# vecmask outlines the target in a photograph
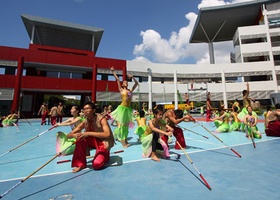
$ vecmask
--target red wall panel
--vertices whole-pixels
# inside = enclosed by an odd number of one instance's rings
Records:
[[[72,79],[57,78],[43,77],[23,76],[22,78],[22,82],[21,84],[22,90],[26,90],[30,89],[32,90],[36,89],[41,90],[55,90],[63,92],[67,92],[67,89],[71,91],[76,90],[79,94],[79,91],[89,91],[89,93],[92,89],[92,80]],[[107,85],[108,87],[108,91],[114,92],[118,92],[118,87],[116,81],[104,81],[101,80],[97,81],[97,91],[106,91]],[[14,88],[15,80],[15,76],[11,75],[0,75],[0,88]]]
[[[24,56],[24,62],[43,63],[62,65],[71,65],[79,68],[79,66],[92,68],[96,64],[97,68],[105,68],[107,69],[112,66],[117,70],[122,70],[126,65],[126,61],[117,59],[94,57],[94,52],[79,50],[45,46],[30,44],[29,49],[16,48],[10,47],[0,46],[0,59],[5,60],[10,60],[17,61],[20,56]],[[75,79],[57,78],[30,76],[23,76],[21,85],[22,89],[43,90],[57,90],[63,92],[68,90],[87,91],[92,91],[92,80],[84,79]],[[109,91],[117,92],[118,89],[116,81],[97,81],[97,91],[106,91],[107,85]],[[0,88],[14,88],[15,84],[16,76],[12,75],[0,75]]]

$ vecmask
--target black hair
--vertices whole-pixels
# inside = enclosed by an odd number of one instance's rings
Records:
[[[92,109],[96,109],[96,107],[95,103],[94,103],[90,101],[89,101],[85,103],[83,107],[86,105],[89,105]]]
[[[251,107],[250,105],[246,107],[247,111],[248,111],[249,106],[253,111],[252,106]]]
[[[144,117],[145,116],[145,112],[142,110],[140,110],[139,114],[140,118]]]
[[[237,112],[238,111],[238,107],[234,106],[233,109],[234,112]]]
[[[275,106],[276,109],[280,109],[280,104],[278,102]]]
[[[81,109],[79,105],[72,105],[72,108],[73,106],[76,110],[80,111]]]
[[[175,109],[177,110],[174,110],[175,115],[177,119],[182,118],[183,118],[183,111],[179,109]]]
[[[159,113],[160,111],[163,112],[163,107],[159,105],[157,105],[157,106],[153,108],[153,114],[155,115]]]
[[[266,109],[267,111],[271,110],[271,105],[267,105]]]

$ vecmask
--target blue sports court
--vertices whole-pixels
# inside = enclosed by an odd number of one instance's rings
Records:
[[[186,153],[181,150],[173,149],[175,140],[170,145],[171,159],[161,159],[160,163],[142,157],[141,145],[138,141],[133,128],[128,135],[131,146],[125,150],[119,142],[111,149],[111,161],[105,169],[98,171],[91,169],[90,162],[88,168],[76,173],[71,173],[71,162],[56,163],[60,161],[71,160],[72,156],[58,157],[48,163],[55,155],[55,149],[56,131],[70,132],[70,127],[60,127],[47,131],[51,126],[41,126],[38,119],[29,120],[30,124],[21,118],[18,127],[6,127],[0,129],[0,154],[6,154],[0,157],[0,194],[7,192],[2,199],[44,199],[48,200],[63,199],[114,199],[118,200],[133,199],[205,199],[209,200],[226,199],[242,200],[253,199],[257,200],[266,199],[275,200],[280,198],[280,175],[279,168],[280,158],[278,154],[280,150],[280,138],[268,137],[262,133],[262,139],[255,139],[256,149],[252,146],[252,141],[245,137],[245,133],[236,132],[216,134],[220,141],[199,125],[191,122],[180,123],[181,127],[188,128],[184,132],[187,145]],[[213,123],[200,122],[201,124],[211,131],[216,130]],[[12,149],[43,132],[45,133],[13,151]],[[258,129],[264,134],[264,128],[263,123],[258,123]],[[211,191],[199,175],[202,175],[211,188]],[[39,168],[41,169],[29,178],[28,176]],[[232,150],[243,156],[239,157]],[[113,153],[120,150],[124,150],[120,153]],[[94,155],[93,149],[90,155]],[[9,190],[16,185],[15,189]]]

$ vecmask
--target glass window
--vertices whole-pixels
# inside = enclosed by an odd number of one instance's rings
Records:
[[[60,78],[70,78],[70,73],[68,72],[60,72]]]
[[[58,72],[48,71],[47,72],[46,77],[53,77],[58,78]]]
[[[26,69],[23,69],[22,76],[26,76]],[[15,69],[15,75],[17,75],[17,69]]]
[[[98,74],[97,76],[97,80],[101,80],[102,79],[102,75]]]
[[[148,82],[148,77],[142,77],[142,82]]]
[[[82,74],[78,73],[72,73],[72,78],[75,79],[82,79]]]
[[[108,75],[108,80],[111,81],[115,81],[116,80],[114,76],[112,75]],[[118,76],[120,81],[122,81],[122,76]]]
[[[0,74],[4,75],[5,73],[5,68],[2,68],[1,66],[0,70]]]
[[[138,82],[139,82],[139,77],[134,77]]]

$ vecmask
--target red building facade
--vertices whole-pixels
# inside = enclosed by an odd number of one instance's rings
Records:
[[[28,49],[17,48],[0,46],[0,68],[4,69],[4,73],[0,75],[0,89],[9,89],[13,90],[13,99],[9,109],[11,111],[19,110],[19,105],[21,105],[21,111],[27,116],[33,115],[31,113],[37,112],[44,99],[44,94],[81,95],[82,102],[87,97],[91,97],[91,101],[97,101],[96,96],[97,92],[105,92],[109,86],[111,92],[118,92],[117,83],[108,80],[109,66],[114,66],[116,70],[122,71],[122,76],[126,77],[126,61],[122,60],[106,58],[99,58],[95,56],[103,31],[104,30],[91,27],[86,27],[75,24],[61,22],[38,17],[23,15],[22,18],[31,40],[30,44]],[[97,80],[97,74],[105,78]],[[4,114],[2,104],[2,113]],[[60,76],[55,75],[60,74]]]

